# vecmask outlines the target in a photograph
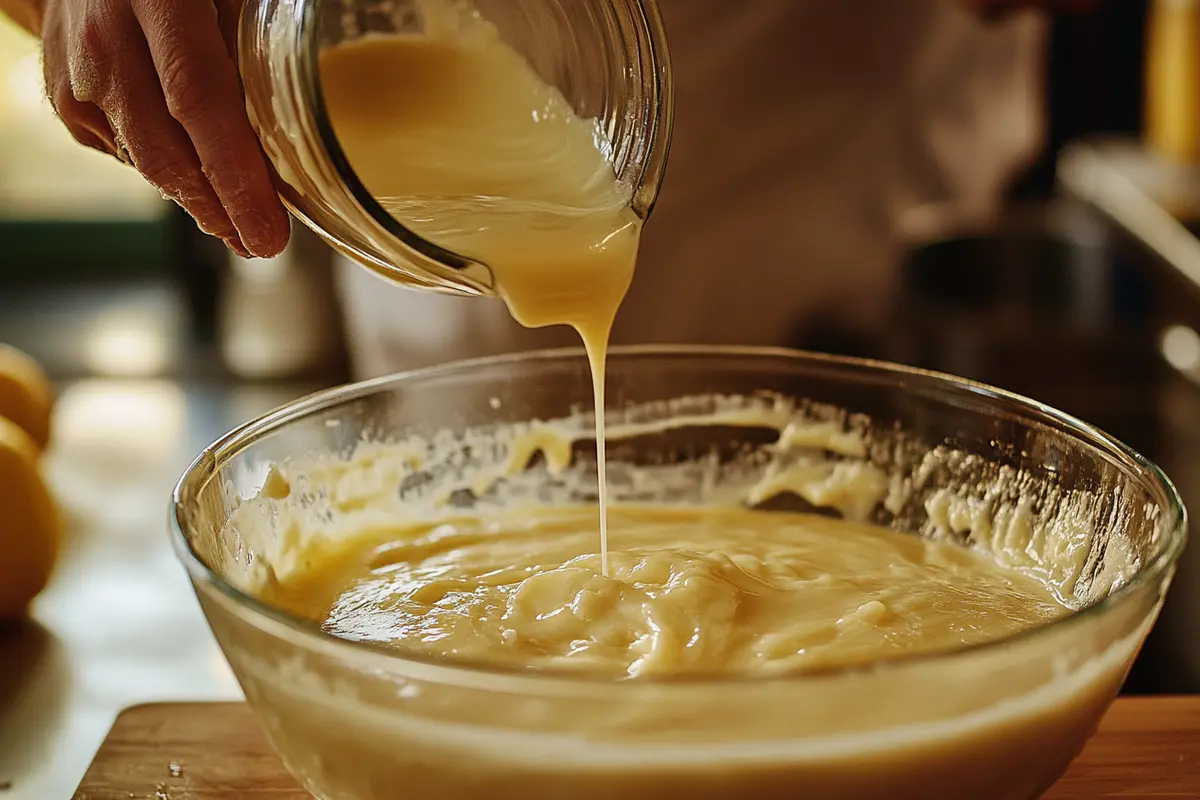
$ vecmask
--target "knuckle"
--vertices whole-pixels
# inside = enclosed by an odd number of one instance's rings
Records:
[[[103,58],[108,53],[111,26],[105,25],[94,16],[90,16],[81,23],[76,36],[75,46],[81,55],[93,58]]]
[[[181,53],[173,56],[164,63],[160,72],[160,78],[169,113],[178,121],[185,124],[201,118],[208,112],[212,99],[211,83],[206,79],[206,72],[192,57]]]
[[[111,26],[107,26],[94,19],[87,19],[81,26],[70,46],[68,58],[68,69],[77,100],[81,102],[100,102],[105,99],[113,85],[112,72],[118,48],[112,40]]]
[[[147,180],[165,194],[178,200],[183,194],[192,167],[188,159],[159,148],[146,148],[129,142],[127,145],[131,159],[138,170]]]

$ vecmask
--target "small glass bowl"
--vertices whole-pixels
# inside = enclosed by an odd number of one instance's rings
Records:
[[[423,29],[422,0],[246,0],[242,10],[238,49],[248,112],[265,150],[281,180],[281,197],[291,212],[339,252],[393,281],[412,287],[453,294],[495,294],[494,280],[487,265],[421,237],[389,212],[369,193],[347,159],[330,122],[322,92],[318,59],[322,49],[380,33],[418,33]],[[656,0],[471,0],[469,6],[487,20],[547,83],[559,90],[581,118],[596,119],[611,144],[615,176],[632,188],[631,209],[644,220],[651,212],[664,174],[673,123],[672,79],[666,39]],[[436,0],[447,5],[466,0]]]
[[[259,493],[272,463],[324,452],[340,459],[363,440],[441,435],[443,445],[467,431],[568,416],[591,401],[588,367],[582,352],[555,351],[454,364],[356,384],[305,398],[236,429],[202,452],[175,490],[171,534],[208,621],[268,736],[293,774],[323,800],[406,800],[410,798],[741,798],[962,798],[1017,800],[1037,797],[1057,780],[1097,727],[1157,615],[1185,541],[1186,515],[1174,487],[1154,465],[1089,425],[1029,400],[957,378],[880,363],[765,349],[640,347],[616,350],[609,364],[610,426],[651,418],[692,420],[665,433],[609,442],[615,499],[631,498],[637,488],[620,477],[635,464],[708,464],[701,472],[718,483],[771,455],[774,437],[760,428],[695,423],[705,409],[781,406],[854,432],[870,444],[860,456],[891,475],[903,501],[882,504],[868,513],[876,523],[955,539],[970,523],[938,512],[949,496],[986,515],[1021,506],[1031,526],[1063,522],[1069,541],[1030,535],[1025,551],[1051,569],[1064,544],[1087,556],[1069,586],[1080,607],[1060,620],[1003,640],[948,652],[780,677],[733,676],[624,680],[416,656],[335,638],[239,589],[250,553],[225,524],[236,507]],[[574,459],[579,469],[593,468],[583,413]],[[447,464],[482,455],[451,446]],[[823,453],[833,463],[846,454]]]

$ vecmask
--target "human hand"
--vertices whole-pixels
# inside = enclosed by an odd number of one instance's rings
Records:
[[[237,17],[242,0],[40,0],[46,88],[57,113],[78,142],[129,162],[156,188],[191,214],[204,232],[217,236],[241,256],[271,257],[281,252],[289,237],[290,224],[275,189],[272,174],[246,113],[235,61]]]

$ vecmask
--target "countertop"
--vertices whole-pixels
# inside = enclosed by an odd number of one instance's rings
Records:
[[[43,465],[66,520],[66,545],[52,584],[33,606],[31,622],[0,631],[0,797],[4,800],[53,800],[70,797],[119,711],[131,705],[155,700],[237,700],[241,693],[205,623],[184,572],[174,557],[166,530],[169,499],[175,481],[201,448],[232,426],[312,390],[304,385],[257,387],[217,382],[95,379],[61,385],[55,442]]]
[[[244,800],[251,786],[256,797],[278,800],[300,800],[308,796],[287,772],[264,738],[246,704],[199,703],[144,706],[125,711],[117,722],[75,796],[79,800],[125,800],[132,797],[185,797],[189,800]],[[1119,698],[1101,723],[1099,731],[1060,782],[1046,796],[1046,800],[1099,800],[1103,798],[1194,798],[1200,781],[1200,697]]]

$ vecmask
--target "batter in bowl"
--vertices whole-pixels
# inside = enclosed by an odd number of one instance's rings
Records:
[[[814,515],[729,509],[614,507],[610,513],[611,557],[607,578],[595,553],[596,510],[580,507],[446,519],[436,524],[367,531],[308,561],[308,567],[273,587],[265,598],[343,638],[391,645],[406,651],[521,667],[564,667],[617,677],[690,673],[774,673],[858,664],[908,654],[945,650],[1005,637],[1067,613],[1045,584],[960,546]]]
[[[775,674],[859,665],[907,655],[952,650],[1013,635],[1063,616],[1078,603],[1072,582],[1082,569],[1078,531],[1058,542],[1017,515],[991,526],[972,548],[944,535],[914,535],[867,524],[894,484],[882,470],[864,460],[866,445],[858,435],[831,424],[798,423],[787,410],[755,408],[718,414],[709,421],[778,429],[773,460],[727,490],[669,504],[626,502],[610,508],[612,549],[607,571],[596,546],[597,508],[562,497],[533,502],[520,494],[521,480],[536,491],[549,482],[585,484],[590,474],[575,461],[572,430],[560,421],[500,430],[493,463],[455,477],[420,501],[405,501],[397,491],[429,458],[415,443],[366,445],[352,458],[279,465],[272,470],[260,496],[236,511],[230,521],[238,538],[276,546],[259,548],[261,570],[252,588],[262,598],[343,638],[396,648],[403,652],[522,668],[564,669],[618,678],[683,674]],[[633,485],[706,484],[705,476],[688,476],[683,466],[637,468]],[[788,493],[836,516],[752,509]],[[667,430],[667,423],[617,424],[617,440]],[[495,504],[456,509],[451,498],[465,489],[478,498],[499,494]],[[931,518],[946,521],[963,516],[938,495],[927,502]],[[489,453],[487,434],[482,434],[467,450]],[[1029,555],[1036,551],[1059,554],[1046,563]],[[542,455],[545,470],[527,468]],[[617,484],[627,495],[631,480]]]
[[[623,456],[612,464],[612,554],[606,577],[597,551],[590,417],[423,432],[275,464],[254,480],[259,487],[234,508],[213,557],[234,586],[329,633],[308,652],[274,643],[241,622],[213,625],[288,767],[320,796],[368,800],[504,798],[786,797],[1028,800],[1060,774],[1111,699],[1146,629],[1141,623],[1096,649],[1068,623],[1048,626],[1125,581],[1138,564],[1109,539],[1104,564],[1095,564],[1098,515],[1092,499],[973,463],[966,484],[921,484],[923,477],[960,461],[955,451],[917,449],[915,460],[883,454],[910,451],[903,439],[859,435],[847,421],[807,421],[808,412],[756,395],[652,403],[613,411],[609,434]],[[770,441],[712,459],[691,448],[676,460],[668,441],[729,441]],[[909,533],[870,525],[891,513],[913,520]],[[1040,510],[1005,490],[1018,487],[1039,501]]]

